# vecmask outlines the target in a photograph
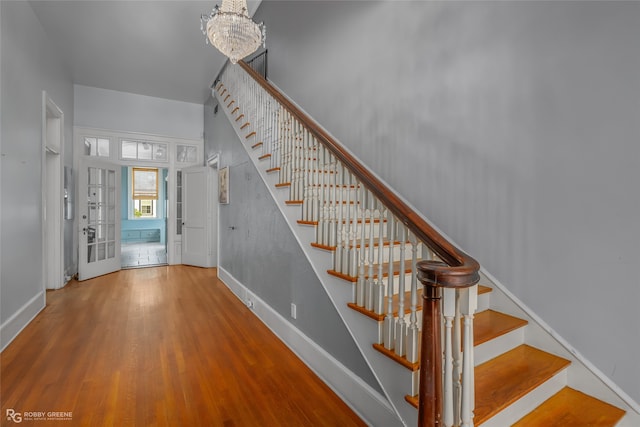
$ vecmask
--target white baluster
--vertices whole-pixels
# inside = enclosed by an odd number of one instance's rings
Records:
[[[456,294],[456,310],[453,325],[453,344],[452,348],[453,354],[453,375],[454,397],[454,421],[455,425],[461,425],[462,374],[463,355],[462,352],[462,318],[460,308],[460,294],[459,290]],[[431,253],[431,259],[435,259],[434,253]]]
[[[298,149],[296,141],[296,137],[297,129],[299,125],[298,121],[294,119],[291,125],[292,129],[291,140],[291,174],[290,179],[286,180],[289,184],[289,200],[297,200],[296,188],[298,181]]]
[[[374,218],[375,204],[376,200],[370,190],[368,193],[369,219],[368,227],[369,229],[369,239],[368,262],[369,269],[368,270],[368,277],[366,281],[365,296],[365,308],[368,310],[374,310],[374,246],[375,242],[374,229]]]
[[[405,256],[407,235],[406,237],[407,230],[403,223],[400,232],[400,253],[399,272],[398,315],[396,320],[395,343],[394,351],[399,356],[404,356],[406,348],[406,341],[407,325],[405,319],[404,307],[405,291]],[[394,262],[391,258],[389,262]]]
[[[357,224],[358,226],[359,208],[361,207],[360,196],[360,183],[356,178],[355,183],[355,188],[353,201],[352,218],[351,251],[348,265],[349,269],[347,274],[353,277],[357,277],[358,257],[358,246],[357,241],[358,233]],[[364,250],[364,247],[359,249]]]
[[[310,219],[311,204],[310,191],[310,158],[309,154],[310,150],[309,144],[308,131],[304,128],[303,135],[304,156],[303,165],[303,187],[302,191],[303,197],[303,204],[302,211],[303,209],[302,220],[305,221],[309,221]]]
[[[443,337],[444,341],[444,371],[443,386],[444,390],[443,395],[443,423],[445,427],[450,427],[454,425],[454,385],[452,337],[453,333],[452,329],[456,311],[456,290],[452,288],[442,289],[442,310],[445,321]]]
[[[348,274],[349,270],[349,256],[351,249],[352,222],[351,212],[352,208],[351,197],[351,193],[349,190],[346,195],[346,202],[343,208],[345,211],[345,216],[344,220],[345,222],[343,236],[343,247],[341,265],[341,273]],[[348,185],[352,185],[353,177],[349,170],[344,169],[347,171],[347,181]]]
[[[315,150],[312,163],[312,180],[310,188],[311,198],[312,199],[311,220],[318,222],[317,228],[321,226],[319,222],[319,206],[318,193],[317,189],[319,184],[320,174],[319,176],[320,162],[320,154],[323,147],[317,141],[315,137],[312,137],[313,146]],[[318,242],[318,234],[319,232],[316,228],[316,242]]]
[[[346,268],[343,273],[351,276],[355,274],[356,265],[355,261],[357,257],[357,243],[356,239],[357,235],[357,192],[354,192],[352,201],[348,206],[349,230],[349,234],[347,239],[348,249],[346,252],[346,258],[345,262]],[[357,303],[356,283],[352,283],[352,302]],[[356,186],[359,184],[357,180],[350,172],[352,184],[354,181]]]
[[[288,165],[288,151],[289,129],[288,130],[289,122],[289,115],[287,111],[283,108],[283,126],[282,130],[283,132],[281,144],[281,152],[282,156],[280,174],[279,172],[280,179],[280,183],[286,182],[287,169]]]
[[[361,197],[362,212],[361,219],[359,223],[360,233],[360,247],[359,254],[360,254],[358,266],[357,281],[357,305],[361,307],[365,307],[366,291],[365,266],[366,243],[367,244],[365,233],[365,222],[367,214],[364,199],[365,191],[364,188],[360,191]],[[370,252],[373,248],[369,248]]]
[[[395,340],[395,319],[393,313],[393,299],[394,289],[393,280],[394,276],[393,257],[395,233],[395,218],[388,210],[389,242],[388,273],[387,296],[387,312],[383,324],[384,346],[386,349],[390,350],[394,348]],[[378,250],[383,252],[383,247],[379,247]]]
[[[336,235],[338,227],[336,211],[337,207],[338,181],[338,160],[334,155],[333,160],[332,169],[333,173],[330,182],[332,183],[329,189],[331,195],[328,199],[329,205],[329,220],[328,235],[329,233],[328,244],[331,247],[335,247],[337,239]]]
[[[414,363],[418,361],[419,355],[419,330],[417,316],[418,294],[417,267],[416,268],[417,261],[418,245],[419,243],[416,237],[413,233],[409,233],[409,240],[411,244],[411,280],[410,289],[411,295],[410,320],[407,335],[407,342],[406,357],[409,362]]]
[[[295,188],[296,196],[295,200],[303,200],[304,178],[304,171],[306,152],[304,144],[304,140],[303,135],[304,131],[304,127],[300,122],[296,134],[296,145],[298,153],[296,185]]]
[[[472,287],[460,290],[460,310],[464,321],[463,340],[464,344],[463,359],[462,386],[461,407],[461,427],[473,427],[473,413],[475,405],[474,354],[473,331],[473,322],[474,314],[477,308],[477,293],[478,285]]]
[[[323,245],[328,245],[328,218],[329,214],[327,200],[327,195],[326,190],[328,186],[330,176],[331,164],[331,155],[328,149],[323,145],[322,174],[320,184],[318,188],[320,208],[320,216],[323,224],[321,238]]]
[[[317,200],[317,218],[318,223],[316,229],[316,242],[323,245],[325,244],[324,240],[325,218],[323,217],[324,213],[324,207],[323,188],[325,176],[324,170],[325,166],[325,160],[326,150],[324,145],[320,145],[317,152],[318,162],[318,181],[315,183],[313,191]]]
[[[376,284],[376,288],[374,298],[374,312],[377,314],[384,314],[384,306],[385,286],[383,282],[383,263],[384,259],[383,254],[384,232],[383,234],[384,226],[384,219],[385,213],[384,206],[379,201],[379,222],[378,226],[379,230],[378,243],[378,272]]]
[[[289,113],[288,123],[287,154],[287,162],[285,170],[285,177],[282,183],[290,183],[292,179],[293,171],[293,159],[294,137],[294,120],[291,114]]]
[[[343,205],[344,195],[342,189],[345,184],[344,166],[340,163],[341,177],[340,179],[341,185],[336,205],[337,213],[336,248],[334,252],[334,260],[333,269],[337,272],[342,272],[342,260],[344,247],[345,225],[343,222]]]

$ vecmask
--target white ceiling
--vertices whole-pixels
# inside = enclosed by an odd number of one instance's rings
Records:
[[[94,1],[68,1],[46,0],[30,2],[48,37],[53,43],[72,74],[73,82],[77,84],[201,104],[206,100],[210,92],[209,87],[227,58],[210,45],[205,45],[205,39],[200,30],[200,17],[202,13],[209,13],[220,0],[202,1]],[[259,5],[260,0],[248,0],[248,6],[251,16]]]

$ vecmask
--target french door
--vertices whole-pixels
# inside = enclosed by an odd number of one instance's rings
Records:
[[[90,158],[82,160],[79,173],[79,257],[78,270],[79,280],[85,280],[121,269],[120,250],[120,201],[121,167],[112,163]]]

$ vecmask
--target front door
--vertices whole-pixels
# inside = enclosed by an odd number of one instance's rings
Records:
[[[120,166],[94,159],[85,159],[81,165],[79,173],[80,196],[79,205],[79,261],[78,270],[79,280],[84,280],[119,270],[121,266],[120,253],[120,185],[121,179]]]

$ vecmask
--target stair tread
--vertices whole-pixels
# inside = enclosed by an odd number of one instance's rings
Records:
[[[475,367],[475,395],[474,424],[477,426],[486,421],[561,371],[569,365],[570,361],[527,345],[523,344],[495,358]],[[417,408],[418,404],[418,396],[406,396],[405,400]]]
[[[380,321],[384,320],[385,314],[377,314],[373,311],[367,309],[363,307],[360,307],[353,303],[346,304],[351,308],[375,320]],[[405,315],[410,313],[411,305],[411,291],[405,291],[404,308]],[[399,303],[399,299],[398,294],[394,294],[392,298],[392,308],[394,317],[398,317]],[[422,311],[422,290],[421,288],[417,290],[417,302],[416,311]],[[388,297],[385,297],[384,302],[384,307],[386,312]]]
[[[474,345],[478,345],[505,334],[528,324],[526,320],[522,319],[489,309],[475,314],[474,319]]]
[[[492,292],[492,288],[482,285],[478,285],[478,295],[485,294],[483,293],[488,293]]]
[[[475,421],[476,425],[485,421],[551,378],[569,365],[570,361],[527,345],[523,344],[503,354],[480,365],[475,368]]]
[[[498,337],[528,324],[529,323],[525,320],[492,310],[485,310],[474,315],[474,347],[492,339]],[[403,357],[395,355],[392,350],[387,350],[378,344],[374,344],[374,348],[411,370],[416,371],[420,366],[419,362],[413,363],[409,362]],[[384,319],[384,315],[379,315],[350,303],[350,307],[370,317],[380,321]],[[422,311],[422,291],[420,295],[418,311]],[[394,313],[397,313],[397,297],[394,301]]]
[[[571,427],[594,426],[602,427],[615,426],[620,419],[625,415],[625,411],[586,394],[568,387],[565,387],[513,425],[517,427]]]

